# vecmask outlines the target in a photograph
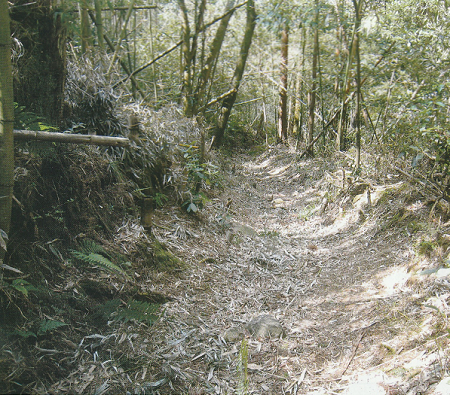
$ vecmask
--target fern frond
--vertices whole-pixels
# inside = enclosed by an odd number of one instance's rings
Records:
[[[100,245],[93,241],[89,239],[85,239],[80,243],[81,249],[82,252],[86,254],[94,253],[103,254],[107,254],[104,248]]]
[[[130,300],[125,307],[118,309],[114,317],[115,320],[122,320],[125,322],[132,320],[135,320],[140,322],[144,322],[150,325],[154,323],[158,318],[157,312],[160,306],[159,304],[149,303],[139,301],[135,300]]]
[[[86,254],[82,252],[73,250],[72,253],[75,258],[84,262],[92,266],[98,266],[107,270],[118,273],[122,275],[126,275],[125,274],[124,270],[118,266],[102,255],[97,253],[92,253]]]
[[[40,324],[39,330],[38,330],[37,334],[38,336],[47,334],[48,333],[60,327],[68,325],[66,323],[54,320],[43,320]]]

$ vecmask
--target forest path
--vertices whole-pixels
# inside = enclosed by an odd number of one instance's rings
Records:
[[[298,162],[288,148],[276,148],[258,157],[244,156],[230,160],[227,187],[221,196],[208,205],[199,221],[176,220],[178,236],[168,233],[156,235],[171,247],[175,247],[193,267],[169,288],[166,277],[161,276],[159,288],[176,297],[176,301],[167,304],[164,316],[155,328],[159,337],[154,341],[157,354],[163,362],[155,367],[171,368],[172,379],[184,382],[168,392],[211,393],[230,394],[239,390],[242,374],[238,371],[240,340],[235,343],[225,342],[221,336],[230,328],[240,326],[261,314],[270,314],[281,322],[286,332],[285,338],[261,341],[248,336],[248,392],[257,394],[316,393],[328,394],[346,392],[388,394],[411,391],[425,391],[428,384],[420,390],[417,383],[389,376],[379,371],[395,352],[417,353],[409,350],[421,336],[421,330],[410,331],[419,322],[414,317],[420,307],[418,296],[413,298],[407,284],[407,268],[413,255],[408,235],[396,228],[389,229],[377,224],[377,218],[366,218],[367,209],[351,199],[345,211],[339,211],[339,206],[331,205],[322,213],[320,209],[324,196],[330,193],[339,171],[333,163],[321,160]],[[224,206],[230,197],[232,201],[229,211]],[[402,361],[412,360],[407,355]]]

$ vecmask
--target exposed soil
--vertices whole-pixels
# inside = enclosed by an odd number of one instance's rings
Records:
[[[398,175],[388,175],[369,181],[351,176],[340,159],[298,161],[294,152],[283,147],[270,149],[259,156],[237,155],[225,161],[222,167],[224,189],[197,215],[187,215],[177,207],[160,209],[155,212],[153,231],[154,236],[189,266],[176,272],[147,270],[139,275],[141,291],[171,299],[161,306],[161,316],[151,328],[140,322],[109,322],[106,332],[83,337],[67,355],[76,364],[72,373],[50,386],[36,388],[36,392],[75,393],[249,394],[368,393],[387,394],[430,393],[448,370],[448,280],[438,272],[419,273],[440,263],[447,252],[430,252],[427,257],[418,255],[418,237],[428,235],[437,240],[435,232],[426,222],[430,211],[421,194],[404,183]],[[281,338],[254,338],[243,326],[262,314],[270,314],[282,323],[285,333]],[[139,252],[138,242],[150,242],[137,222],[131,221],[118,230],[115,243]],[[234,330],[244,331],[234,340],[229,337]],[[367,188],[372,192],[368,204]]]

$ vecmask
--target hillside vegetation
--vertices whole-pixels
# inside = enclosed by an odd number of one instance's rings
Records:
[[[449,87],[447,83],[448,5],[444,2],[336,0],[248,1],[162,0],[155,4],[142,1],[71,1],[59,3],[0,0],[0,43],[0,393],[13,394],[448,394],[450,237],[449,176]],[[90,140],[90,144],[74,143],[76,137]]]

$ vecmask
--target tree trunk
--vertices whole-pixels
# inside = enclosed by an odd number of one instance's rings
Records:
[[[355,49],[356,23],[353,29],[351,42],[350,47],[348,53],[348,57],[345,75],[343,80],[341,106],[336,145],[338,151],[344,150],[345,146],[344,144],[345,132],[345,124],[347,109],[347,96],[350,91],[350,72],[352,65]]]
[[[360,14],[361,10],[362,0],[353,0],[355,11],[355,39],[354,44],[355,48],[356,68],[356,108],[355,112],[356,120],[356,138],[355,142],[356,148],[356,170],[360,169],[361,145],[361,133],[360,118],[361,110],[360,112],[361,104],[360,106],[361,98],[361,87],[360,56],[359,33],[360,26],[361,22],[361,18]]]
[[[0,229],[8,234],[10,229],[14,176],[14,144],[13,135],[14,117],[13,94],[13,85],[11,57],[10,20],[7,0],[0,0]],[[2,263],[5,252],[0,246],[0,264]]]
[[[287,100],[288,78],[288,51],[289,31],[289,27],[287,22],[286,22],[282,31],[281,36],[281,61],[280,70],[281,74],[279,94],[279,101],[278,124],[278,142],[283,142],[287,141]]]
[[[61,13],[53,12],[50,0],[38,0],[25,7],[11,8],[12,26],[15,32],[15,36],[20,40],[23,46],[24,54],[17,62],[18,72],[17,77],[14,82],[14,88],[15,100],[21,105],[26,107],[27,111],[31,111],[44,118],[47,123],[55,126],[59,126],[62,114],[63,95],[66,71],[66,27],[62,19]]]
[[[192,112],[192,97],[191,99],[192,88],[191,63],[192,59],[191,52],[191,38],[187,7],[186,6],[184,0],[177,0],[182,13],[182,46],[181,50],[182,54],[182,103],[184,112],[187,116],[191,116]]]
[[[130,4],[128,8],[122,28],[119,36],[118,41],[116,44],[114,54],[107,72],[107,75],[109,75],[118,57],[118,53],[120,49],[121,45],[121,43],[124,39],[126,35],[127,27],[136,0],[131,0]]]
[[[302,26],[302,48],[300,68],[301,70],[297,77],[297,81],[298,85],[295,99],[294,112],[293,129],[292,133],[296,139],[296,148],[298,148],[299,142],[304,140],[303,133],[303,125],[304,103],[304,87],[305,67],[305,55],[307,34],[305,26]]]
[[[214,66],[219,56],[229,22],[234,12],[234,8],[235,0],[229,0],[226,6],[226,15],[221,21],[218,27],[213,41],[210,47],[210,53],[200,74],[195,96],[196,96],[194,111],[195,114],[208,100],[205,96],[207,89],[207,87],[213,78],[213,74]],[[233,11],[228,13],[228,11]]]
[[[119,59],[119,62],[122,67],[122,68],[128,76],[128,77],[120,81],[113,86],[113,88],[117,87],[118,86],[122,83],[129,79],[133,82],[132,83],[144,99],[146,96],[131,72],[130,71],[124,61]],[[112,51],[116,50],[112,42],[106,34],[104,33],[103,37],[111,51]],[[96,24],[96,19],[94,15],[93,16],[93,12],[89,11],[89,15],[94,24]]]
[[[102,0],[95,0],[95,1],[96,23],[95,23],[97,31],[98,45],[101,50],[105,50],[103,34],[103,28],[102,7]]]
[[[87,0],[80,0],[79,6],[80,8],[80,21],[81,43],[81,51],[83,54],[89,49],[90,45],[91,38],[90,31],[90,27],[88,13],[88,7]]]
[[[254,0],[247,0],[247,15],[245,32],[240,52],[240,57],[237,63],[232,81],[232,85],[234,89],[233,93],[225,99],[222,104],[219,117],[215,131],[215,139],[214,144],[217,148],[221,145],[231,111],[236,99],[248,56],[256,23],[256,15]]]
[[[308,94],[308,104],[309,108],[308,125],[308,138],[307,143],[310,148],[308,152],[308,156],[314,156],[314,150],[312,145],[314,138],[315,112],[316,95],[317,81],[317,69],[319,50],[319,32],[318,28],[319,16],[319,7],[318,0],[316,0],[315,4],[316,8],[315,20],[314,35],[314,48],[313,52],[312,73],[312,81],[311,90]]]

